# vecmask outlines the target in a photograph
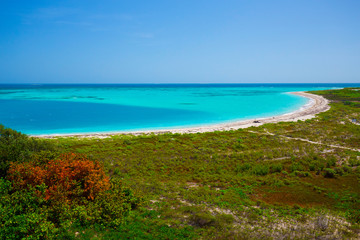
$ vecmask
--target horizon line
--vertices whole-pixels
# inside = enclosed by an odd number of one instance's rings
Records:
[[[0,85],[218,85],[222,84],[226,85],[237,84],[360,84],[360,82],[318,82],[314,83],[304,82],[257,82],[253,83],[249,82],[238,83],[228,82],[223,83],[219,82],[209,83],[175,83],[146,83],[148,82],[140,83],[128,83],[130,82],[122,83],[27,83],[23,82],[25,83],[0,83]]]

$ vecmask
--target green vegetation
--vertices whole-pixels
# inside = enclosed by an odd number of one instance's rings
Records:
[[[11,162],[22,162],[29,161],[38,154],[43,155],[53,155],[55,150],[55,146],[51,144],[47,141],[38,139],[31,138],[26,135],[0,125],[0,177],[5,177],[8,169]]]
[[[358,88],[315,92],[331,100],[331,109],[310,120],[265,125],[232,131],[195,134],[118,135],[103,139],[93,138],[60,138],[41,140],[27,137],[14,131],[1,135],[0,143],[2,174],[0,189],[0,234],[9,238],[15,234],[31,238],[104,239],[285,239],[310,239],[320,237],[346,239],[359,238],[360,228],[360,128],[360,92]],[[50,169],[46,165],[70,152],[82,156],[86,159],[100,164],[113,183],[112,187],[100,193],[93,199],[82,198],[74,204],[59,206],[41,197],[51,186],[44,183],[15,190],[14,179],[9,176],[15,163]],[[80,193],[70,196],[81,196],[85,188],[80,188]],[[17,147],[17,137],[24,147]],[[1,132],[9,132],[9,129],[1,128]]]
[[[71,153],[62,155],[56,146],[48,141],[31,138],[12,130],[0,126],[0,144],[2,165],[0,183],[0,239],[51,239],[74,238],[74,235],[68,232],[75,227],[95,228],[102,232],[108,228],[116,228],[122,225],[127,217],[131,215],[131,211],[141,204],[142,198],[135,194],[128,188],[124,187],[119,179],[106,176],[102,166],[98,161],[88,159],[83,155]]]

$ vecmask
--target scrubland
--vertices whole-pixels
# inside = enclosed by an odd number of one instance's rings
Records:
[[[311,120],[270,124],[238,130],[191,134],[171,134],[115,135],[104,139],[92,138],[74,138],[36,139],[2,127],[0,141],[1,178],[0,193],[0,237],[11,239],[21,236],[30,239],[58,238],[75,239],[318,239],[360,239],[360,89],[350,89],[318,91],[312,93],[322,95],[331,101],[331,109],[318,115]]]

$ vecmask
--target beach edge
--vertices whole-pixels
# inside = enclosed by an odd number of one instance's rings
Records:
[[[131,135],[154,134],[177,133],[183,134],[190,133],[199,133],[219,131],[223,131],[236,130],[249,127],[258,126],[269,123],[288,122],[302,120],[302,121],[314,118],[316,114],[330,110],[329,100],[322,96],[306,92],[288,92],[291,94],[303,97],[308,98],[310,101],[299,109],[295,111],[281,115],[269,117],[229,122],[191,127],[179,127],[168,129],[150,130],[128,131],[119,131],[99,133],[81,133],[59,134],[29,135],[38,138],[49,138],[68,137],[91,138],[105,138],[117,135]]]

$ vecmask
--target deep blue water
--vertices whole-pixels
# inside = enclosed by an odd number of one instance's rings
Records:
[[[295,110],[307,103],[308,99],[288,94],[286,92],[352,87],[360,86],[360,84],[122,84],[52,85],[0,85],[0,124],[30,134],[80,133],[93,132],[104,132],[134,130],[156,129],[216,123],[244,119],[265,117],[287,113]]]

